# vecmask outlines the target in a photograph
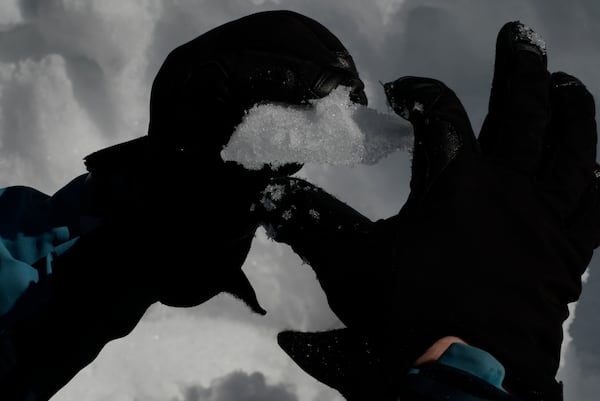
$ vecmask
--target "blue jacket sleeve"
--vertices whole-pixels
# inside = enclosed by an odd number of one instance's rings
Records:
[[[17,301],[31,285],[38,282],[42,277],[51,275],[51,261],[57,252],[62,252],[77,240],[81,228],[79,223],[82,206],[84,184],[87,174],[82,174],[51,196],[26,186],[13,186],[0,189],[0,321],[15,305]]]

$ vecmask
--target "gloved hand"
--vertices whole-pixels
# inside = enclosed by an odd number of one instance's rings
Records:
[[[497,37],[496,61],[488,114],[478,139],[474,134],[466,112],[454,92],[440,82],[431,78],[404,77],[384,85],[385,93],[395,112],[412,122],[415,135],[410,196],[398,215],[373,222],[317,187],[298,179],[275,179],[264,192],[258,209],[272,239],[289,244],[314,270],[333,311],[347,327],[349,337],[362,339],[340,341],[341,332],[305,333],[284,332],[279,337],[280,344],[304,370],[340,391],[349,400],[378,400],[397,399],[399,379],[431,344],[445,336],[456,336],[493,354],[506,368],[505,387],[524,400],[561,400],[561,389],[555,378],[559,364],[563,322],[568,316],[567,304],[578,300],[581,290],[581,277],[600,241],[600,171],[595,163],[597,138],[593,97],[579,80],[563,72],[548,73],[545,46],[537,34],[517,21],[505,24]],[[310,355],[315,346],[320,350],[318,359]],[[356,363],[366,359],[373,363]]]
[[[301,104],[327,95],[340,84],[351,87],[353,101],[366,104],[366,96],[352,57],[337,37],[321,24],[303,15],[289,11],[267,11],[250,15],[220,26],[173,50],[162,65],[154,81],[151,94],[149,135],[164,147],[190,152],[196,151],[205,157],[211,151],[217,156],[248,109],[257,103],[274,102],[289,104]]]
[[[338,39],[318,22],[296,13],[283,11],[269,11],[248,16],[221,26],[177,48],[169,55],[157,75],[152,88],[148,137],[142,137],[91,154],[85,160],[89,173],[81,199],[75,201],[89,220],[96,220],[96,226],[83,230],[76,244],[47,263],[47,259],[40,260],[40,271],[52,271],[47,280],[33,285],[23,296],[25,301],[42,293],[49,298],[41,307],[18,319],[0,338],[0,355],[11,355],[0,362],[0,400],[47,400],[82,368],[92,361],[108,341],[128,335],[151,304],[158,301],[171,306],[197,306],[222,292],[229,292],[247,303],[256,312],[264,314],[242,269],[258,223],[250,212],[251,202],[270,177],[294,174],[301,166],[289,165],[276,170],[249,171],[233,163],[224,163],[219,154],[248,108],[258,102],[280,102],[297,104],[326,95],[339,84],[351,86],[353,100],[365,102],[366,98],[352,58]]]
[[[139,216],[134,225],[139,225],[141,234],[159,239],[157,246],[177,255],[177,259],[190,259],[195,265],[183,262],[160,275],[161,302],[177,306],[197,305],[207,299],[197,287],[206,278],[206,270],[195,266],[197,259],[213,259],[217,270],[239,270],[245,259],[258,224],[250,210],[252,202],[270,177],[292,175],[302,166],[290,163],[274,171],[267,167],[259,171],[251,171],[234,162],[223,162],[219,153],[248,109],[258,102],[273,102],[299,104],[324,96],[339,85],[347,85],[353,88],[351,95],[355,101],[366,102],[363,86],[351,56],[338,38],[318,22],[297,13],[286,11],[269,11],[250,15],[220,26],[173,50],[162,65],[153,83],[150,106],[150,124],[148,137],[97,152],[86,158],[86,164],[92,176],[101,214],[111,216],[120,222]],[[199,240],[200,231],[209,232],[208,239]],[[156,183],[168,183],[168,188],[158,187]]]

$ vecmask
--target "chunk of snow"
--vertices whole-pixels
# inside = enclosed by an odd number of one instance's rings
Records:
[[[385,113],[360,105],[352,103],[349,98],[349,87],[338,87],[325,98],[314,100],[304,107],[278,104],[258,104],[249,110],[220,154],[224,161],[235,161],[250,169],[258,169],[269,163],[273,167],[292,162],[340,165],[374,164],[394,151],[409,149],[412,145],[412,128],[410,124],[391,112]]]

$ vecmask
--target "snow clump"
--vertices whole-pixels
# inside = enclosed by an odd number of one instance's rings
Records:
[[[310,101],[309,105],[299,106],[276,104],[258,104],[249,110],[220,154],[224,161],[235,161],[250,169],[260,169],[266,164],[276,167],[288,163],[308,163],[338,165],[376,164],[379,160],[398,150],[408,150],[413,144],[412,128],[410,124],[391,112],[385,113],[360,105],[352,103],[349,98],[349,88],[341,86],[334,90],[325,98]]]

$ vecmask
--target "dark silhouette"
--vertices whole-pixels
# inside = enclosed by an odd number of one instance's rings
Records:
[[[415,134],[410,197],[397,215],[373,222],[339,200],[306,181],[291,177],[272,180],[259,203],[261,218],[274,240],[288,244],[313,268],[332,309],[347,328],[313,333],[287,331],[280,334],[278,343],[306,372],[340,392],[348,401],[421,400],[496,400],[561,401],[562,385],[556,381],[562,338],[562,324],[568,316],[568,304],[580,298],[581,277],[600,241],[600,170],[595,162],[597,137],[594,99],[579,80],[563,72],[549,73],[545,46],[537,34],[518,21],[504,24],[497,39],[495,68],[488,113],[478,139],[474,135],[467,114],[453,91],[435,79],[408,76],[383,85],[393,111],[412,122]]]
[[[10,187],[0,191],[0,246],[0,400],[37,401],[47,400],[96,357],[107,342],[129,334],[152,303],[159,302],[174,306],[196,306],[222,292],[229,292],[247,303],[255,312],[265,314],[241,268],[259,222],[249,209],[270,178],[292,174],[302,166],[290,164],[274,170],[249,171],[234,163],[223,163],[219,153],[247,109],[258,102],[306,103],[310,99],[323,97],[340,84],[352,87],[352,99],[365,104],[366,98],[353,61],[343,44],[328,30],[314,20],[292,12],[275,11],[255,14],[224,24],[173,50],[160,68],[152,87],[148,135],[91,154],[84,159],[89,173],[76,178],[52,197],[28,187]]]

